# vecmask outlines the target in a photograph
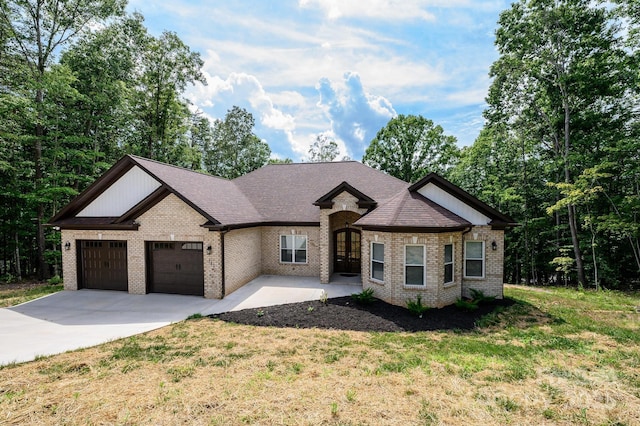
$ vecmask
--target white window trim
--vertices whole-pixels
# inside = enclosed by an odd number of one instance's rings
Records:
[[[443,273],[444,273],[444,269],[446,265],[451,264],[452,270],[452,277],[451,281],[444,281],[443,285],[450,285],[454,283],[455,283],[455,244],[453,243],[449,243],[444,245],[443,250]],[[451,262],[446,262],[445,256],[446,252],[445,249],[449,244],[451,247],[452,256],[451,258]],[[446,279],[446,275],[445,273],[443,277],[445,279]]]
[[[473,279],[480,280],[485,278],[486,253],[485,252],[485,241],[465,240],[464,255],[464,262],[463,266],[464,272],[464,279]],[[468,260],[482,260],[482,276],[467,276],[467,269],[466,265]],[[482,258],[469,258],[468,256],[467,243],[481,243],[482,247]]]
[[[280,263],[284,264],[297,265],[303,265],[308,264],[309,260],[308,253],[309,242],[308,235],[304,234],[280,234],[278,239],[279,245],[279,259]],[[282,237],[293,237],[292,257],[292,261],[282,261]],[[295,252],[296,251],[295,244],[295,237],[303,237],[306,239],[305,250],[306,254],[305,258],[305,262],[296,262],[295,259],[296,259]],[[301,249],[297,251],[302,251]]]
[[[405,244],[403,249],[404,253],[403,266],[403,286],[411,288],[425,288],[427,283],[426,276],[427,276],[426,271],[426,244]],[[406,279],[406,266],[422,266],[423,270],[423,285],[417,284],[407,284]],[[406,259],[406,254],[407,252],[406,247],[410,246],[419,246],[423,248],[423,265],[411,264],[407,264]]]
[[[385,247],[385,244],[381,242],[373,242],[373,240],[370,244],[370,274],[369,279],[372,281],[379,283],[384,283],[385,262],[384,258],[384,256],[382,261],[378,260],[374,260],[373,255],[374,251],[373,250],[373,245],[375,244],[379,244],[383,246],[383,251]],[[373,277],[373,264],[374,262],[383,264],[383,279],[381,280],[378,279]]]

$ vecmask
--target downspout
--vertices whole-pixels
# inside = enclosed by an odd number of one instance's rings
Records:
[[[460,299],[464,298],[463,297],[463,288],[464,270],[465,264],[464,266],[465,252],[464,236],[472,230],[473,226],[470,226],[469,228],[462,232],[461,236],[462,248],[462,255],[463,267],[461,279],[461,288]]]
[[[225,247],[224,240],[225,242],[224,236],[229,231],[228,227],[225,231],[223,228],[220,232],[221,241],[220,239],[221,255],[221,300],[225,297],[226,288],[225,290]]]

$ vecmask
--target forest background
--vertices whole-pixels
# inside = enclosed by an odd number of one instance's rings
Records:
[[[522,0],[500,14],[495,44],[500,56],[488,72],[492,80],[483,129],[473,145],[462,148],[435,123],[423,116],[397,115],[371,141],[362,162],[412,183],[428,172],[437,172],[520,223],[506,233],[505,282],[541,285],[556,284],[627,289],[640,289],[640,156],[639,89],[640,5],[638,1]],[[0,0],[0,283],[34,276],[41,280],[60,273],[60,232],[45,225],[50,217],[125,154],[132,154],[231,179],[272,162],[292,161],[271,159],[269,145],[254,133],[254,117],[241,107],[231,107],[225,117],[211,121],[191,106],[183,93],[195,81],[205,84],[200,53],[194,52],[173,32],[166,31],[157,37],[150,35],[140,14],[126,14],[124,0]],[[310,147],[307,161],[339,161],[337,143],[320,135]]]

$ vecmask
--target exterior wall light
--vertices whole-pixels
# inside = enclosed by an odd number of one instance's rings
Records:
[[[211,255],[212,253],[212,246],[210,245],[208,245],[206,249],[206,251],[207,255]]]
[[[491,247],[493,251],[497,250],[497,244],[495,240],[491,243]]]
[[[68,250],[66,251],[70,250],[71,246],[71,244],[68,240],[64,245],[65,250]]]

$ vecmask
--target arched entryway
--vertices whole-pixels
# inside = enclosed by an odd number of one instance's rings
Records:
[[[333,269],[335,273],[348,273],[359,274],[361,271],[361,232],[357,229],[347,227],[334,231],[333,236],[333,251],[334,267]]]

